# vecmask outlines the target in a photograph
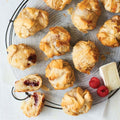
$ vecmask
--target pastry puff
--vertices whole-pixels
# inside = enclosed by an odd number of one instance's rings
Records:
[[[105,46],[112,47],[116,47],[120,46],[120,16],[116,15],[117,16],[114,16],[110,19],[106,21],[102,27],[100,29],[97,35],[98,40]]]
[[[48,57],[50,58],[54,56],[59,56],[65,54],[65,53],[70,51],[70,41],[71,37],[68,31],[62,27],[58,26],[50,28],[50,30],[47,34],[40,42],[40,46],[39,46],[40,48],[47,56]]]
[[[98,49],[95,44],[94,42],[90,41],[79,41],[73,48],[72,56],[74,65],[77,70],[84,73],[90,74],[90,72],[95,65],[99,58],[99,53]]]
[[[15,67],[21,70],[25,70],[25,69],[30,67],[36,63],[37,59],[36,53],[34,49],[24,44],[20,44],[16,45],[10,45],[7,50],[8,53],[8,57],[7,55],[9,63],[14,67]]]
[[[75,115],[73,116],[86,113],[91,109],[93,98],[92,100],[92,95],[90,93],[86,88],[86,90],[82,90],[80,87],[76,87],[78,88],[75,88],[70,91],[66,93],[65,94],[63,98],[62,99],[61,105],[63,109],[64,112],[70,115]]]
[[[44,0],[45,3],[51,8],[57,10],[63,10],[66,5],[71,3],[72,0]]]
[[[14,22],[14,28],[16,35],[20,37],[21,38],[26,38],[33,35],[37,32],[47,27],[48,23],[48,14],[47,12],[40,9],[25,7],[27,8],[25,8],[21,11],[17,17]]]
[[[69,87],[73,86],[75,79],[74,72],[72,68],[69,63],[61,59],[56,59],[58,60],[52,60],[48,65],[46,69],[46,76],[49,80],[49,81],[54,88],[54,89],[59,90],[65,89]]]
[[[71,18],[74,25],[78,30],[83,32],[86,33],[89,31],[87,30],[92,30],[96,27],[97,21],[99,17],[101,14],[101,10],[99,5],[98,0],[83,0],[82,2],[78,3],[76,8],[75,11],[73,11]]]
[[[115,13],[119,13],[120,11],[120,0],[101,0],[102,4],[103,2],[104,7],[107,11]]]

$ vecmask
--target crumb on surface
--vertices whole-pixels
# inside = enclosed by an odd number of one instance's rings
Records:
[[[106,60],[106,56],[104,55],[102,55],[100,56],[101,60]]]
[[[45,91],[50,91],[50,89],[44,85],[42,85],[41,89]]]
[[[64,13],[63,15],[66,17],[68,16]]]
[[[107,55],[108,55],[111,53],[109,52],[104,53]]]
[[[46,61],[49,59],[47,56],[43,59]]]
[[[73,9],[72,7],[67,10],[67,11],[69,15],[72,15]]]

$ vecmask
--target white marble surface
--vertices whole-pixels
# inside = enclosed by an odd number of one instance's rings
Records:
[[[48,120],[62,120],[60,119],[69,120],[67,119],[72,120],[76,119],[85,120],[120,120],[120,91],[111,99],[95,106],[93,106],[91,110],[86,114],[75,117],[70,116],[66,115],[63,111],[59,110],[55,110],[50,108],[44,107],[44,108],[40,115],[36,118],[27,118],[22,112],[20,108],[20,106],[21,102],[17,101],[11,97],[11,87],[12,87],[14,83],[12,82],[16,79],[15,78],[11,70],[7,61],[7,56],[5,46],[5,40],[4,35],[5,37],[5,31],[9,20],[14,11],[18,5],[21,1],[22,0],[0,0],[0,120],[37,120],[41,119]]]

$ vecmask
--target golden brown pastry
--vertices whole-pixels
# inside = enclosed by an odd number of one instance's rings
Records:
[[[90,93],[86,88],[86,90],[82,90],[80,87],[76,87],[78,88],[75,88],[70,91],[66,93],[65,94],[63,98],[62,97],[62,101],[61,105],[63,109],[64,112],[70,115],[77,115],[86,113],[91,109],[93,98],[92,100],[92,95]]]
[[[37,74],[31,74],[33,75],[28,75],[21,79],[15,82],[15,92],[22,92],[35,91],[39,89],[40,89],[40,88],[42,85],[42,78]]]
[[[69,63],[61,59],[56,59],[58,60],[52,60],[48,65],[46,69],[46,76],[49,80],[49,81],[54,88],[54,89],[59,90],[65,89],[69,87],[73,86],[75,79],[74,72],[72,68],[69,64]]]
[[[102,4],[103,2],[104,7],[107,11],[115,13],[119,13],[120,11],[120,0],[101,0]]]
[[[90,74],[90,72],[95,65],[99,58],[99,52],[95,44],[93,44],[95,43],[91,41],[85,42],[87,41],[79,41],[73,48],[72,56],[74,65],[77,70],[84,73]]]
[[[83,32],[86,33],[89,31],[87,30],[93,30],[96,26],[98,19],[101,14],[101,10],[99,5],[98,0],[83,0],[82,2],[78,3],[76,8],[74,12],[72,14],[71,18],[74,25],[78,30]]]
[[[18,36],[21,38],[26,38],[33,35],[37,32],[47,27],[48,23],[48,14],[47,12],[40,9],[32,8],[26,7],[28,8],[24,8],[17,17],[14,22],[14,28],[15,32],[17,35]]]
[[[66,5],[71,3],[72,0],[44,0],[45,3],[51,8],[57,10],[63,10]]]
[[[36,92],[32,95],[31,95],[30,99],[29,97],[27,101],[23,101],[21,107],[22,110],[24,114],[28,117],[35,117],[39,115],[41,111],[43,106],[44,106],[44,103],[45,95],[39,92]]]
[[[103,45],[110,47],[118,47],[120,44],[120,16],[116,15],[117,16],[114,16],[110,19],[106,21],[102,27],[100,29],[97,35],[97,37]]]
[[[24,44],[19,44],[17,45],[10,45],[7,50],[8,54],[8,60],[10,64],[14,67],[19,68],[17,69],[23,70],[32,66],[33,65],[35,65],[37,58],[36,53],[34,49]]]
[[[46,36],[40,41],[40,46],[39,46],[42,51],[50,58],[54,56],[57,56],[65,54],[65,53],[70,51],[70,41],[71,37],[68,31],[62,27],[58,26],[50,28],[50,30]]]

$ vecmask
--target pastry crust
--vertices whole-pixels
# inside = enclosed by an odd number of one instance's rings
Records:
[[[99,5],[98,0],[83,0],[82,2],[78,3],[76,8],[74,12],[72,14],[71,18],[74,25],[78,30],[83,32],[86,33],[89,31],[87,30],[93,30],[96,26],[98,19],[101,14],[101,10]]]
[[[45,3],[51,8],[57,10],[63,10],[66,5],[71,3],[72,0],[44,0]]]
[[[35,91],[39,89],[40,89],[40,88],[42,85],[42,78],[37,74],[33,74],[31,75],[25,76],[25,77],[15,82],[15,92],[22,92]]]
[[[91,41],[85,42],[87,41],[79,41],[73,48],[72,56],[74,65],[77,70],[84,73],[90,74],[90,72],[95,65],[99,58],[99,52],[95,44],[93,44],[95,43]]]
[[[48,23],[48,14],[47,12],[40,9],[26,7],[26,8],[23,9],[17,17],[14,22],[14,28],[16,35],[20,37],[21,38],[26,38],[33,35],[37,32],[47,27]]]
[[[63,98],[62,99],[61,105],[63,109],[64,112],[70,115],[77,115],[86,113],[91,109],[93,98],[92,100],[92,95],[90,93],[86,88],[86,90],[82,90],[80,87],[76,87],[78,88],[75,88],[70,91],[66,93],[65,94]]]
[[[39,46],[40,48],[47,56],[48,57],[50,58],[54,56],[59,56],[65,54],[65,53],[70,51],[70,41],[71,37],[68,31],[62,27],[58,26],[50,28],[50,30],[47,34],[40,42],[40,46]]]
[[[110,19],[106,21],[102,27],[100,29],[97,35],[97,37],[104,46],[113,47],[118,47],[120,44],[120,16],[116,15],[117,16],[114,16]]]
[[[48,65],[46,69],[46,76],[49,80],[49,81],[54,88],[54,89],[59,90],[65,89],[69,87],[73,86],[75,79],[74,72],[72,68],[69,64],[69,63],[61,59],[56,59],[58,60],[52,60]]]
[[[8,54],[8,60],[10,64],[14,67],[19,68],[17,69],[23,70],[32,66],[33,65],[35,65],[37,58],[36,53],[34,49],[24,44],[19,44],[17,45],[10,45],[7,50]]]
[[[35,117],[39,115],[41,111],[43,106],[44,106],[44,103],[45,95],[39,92],[36,92],[32,95],[31,95],[30,99],[29,97],[27,101],[23,101],[21,107],[22,110],[24,114],[28,117]]]
[[[119,13],[120,11],[120,0],[101,0],[101,1],[103,4],[105,9],[110,12],[115,13]]]

